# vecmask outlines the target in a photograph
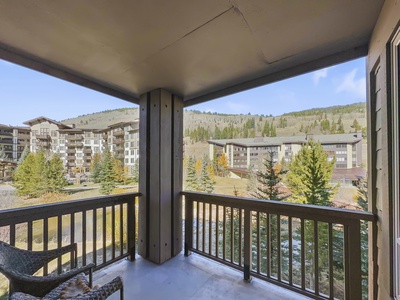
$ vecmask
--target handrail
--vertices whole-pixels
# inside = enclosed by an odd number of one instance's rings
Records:
[[[262,212],[267,212],[279,214],[282,213],[287,216],[302,218],[303,217],[311,217],[316,220],[320,221],[331,222],[337,221],[337,217],[348,221],[355,220],[374,221],[376,217],[370,212],[361,211],[337,208],[317,206],[318,205],[300,204],[285,202],[280,202],[272,200],[264,200],[215,194],[210,194],[199,192],[183,191],[181,194],[188,197],[195,196],[200,201],[205,198],[208,204],[209,203],[235,207],[236,208],[256,210]]]
[[[243,271],[245,280],[250,280],[252,276],[265,280],[316,299],[329,299],[338,298],[337,293],[342,293],[341,297],[348,299],[361,299],[363,294],[361,281],[366,279],[361,270],[362,262],[361,241],[365,247],[366,242],[360,228],[365,231],[366,223],[376,221],[375,216],[369,212],[290,203],[185,191],[181,193],[185,198],[185,255],[194,252]],[[342,272],[338,279],[343,275],[342,284],[346,287],[337,289],[336,276],[338,270]],[[327,278],[323,284],[319,282],[322,277]]]
[[[18,235],[22,236],[28,250],[32,250],[36,239],[40,240],[41,248],[46,251],[49,247],[49,240],[54,239],[59,247],[67,242],[72,244],[78,242],[79,248],[80,265],[85,265],[92,261],[95,265],[95,269],[99,269],[117,260],[127,257],[131,260],[135,260],[136,214],[135,202],[141,193],[127,193],[117,195],[96,197],[82,200],[78,200],[5,210],[0,211],[0,228],[3,234],[6,229],[7,242],[14,246],[18,240]],[[62,262],[60,258],[56,265],[61,272]],[[52,219],[56,219],[56,226],[51,229]],[[47,265],[44,269],[44,274],[47,274]],[[53,236],[49,235],[53,232]]]

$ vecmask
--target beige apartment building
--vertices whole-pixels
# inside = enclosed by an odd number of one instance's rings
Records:
[[[132,174],[135,163],[139,156],[138,148],[139,146],[139,120],[114,124],[102,129],[97,129],[79,128],[72,124],[66,124],[44,117],[39,117],[23,123],[30,127],[30,151],[35,152],[41,149],[48,150],[53,153],[58,153],[64,164],[67,173],[71,175],[78,173],[85,174],[89,172],[91,161],[95,153],[103,153],[107,148],[127,167],[130,174]]]
[[[227,156],[229,167],[235,169],[248,169],[250,166],[257,170],[261,167],[264,159],[269,151],[274,152],[274,161],[280,161],[284,160],[288,163],[294,157],[307,142],[311,138],[321,143],[324,149],[329,155],[328,159],[332,160],[336,157],[335,169],[350,169],[360,167],[362,163],[362,136],[360,131],[359,133],[323,135],[308,135],[280,137],[263,137],[236,139],[209,140],[209,154],[211,158],[216,154],[217,157],[223,153]]]
[[[30,136],[30,127],[23,127],[0,124],[0,150],[3,150],[6,156],[7,160],[12,161],[17,161],[20,157],[25,147],[29,146]]]

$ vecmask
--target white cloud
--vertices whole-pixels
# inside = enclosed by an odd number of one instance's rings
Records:
[[[328,68],[325,68],[314,72],[313,75],[313,79],[314,85],[318,85],[320,79],[322,78],[326,78],[328,74]]]
[[[365,77],[360,78],[356,80],[357,67],[350,72],[346,74],[345,75],[343,79],[339,84],[336,89],[337,94],[338,93],[345,92],[351,93],[364,98],[366,97],[366,81]]]
[[[241,114],[245,114],[249,112],[250,111],[250,107],[247,105],[240,103],[236,103],[231,101],[227,101],[226,104],[227,107],[230,112],[230,113]]]

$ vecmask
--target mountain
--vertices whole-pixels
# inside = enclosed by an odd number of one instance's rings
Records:
[[[366,132],[366,104],[363,102],[348,105],[338,106],[334,106],[323,108],[316,108],[300,111],[287,113],[280,116],[255,115],[243,114],[239,115],[203,112],[192,110],[185,110],[184,117],[184,126],[186,139],[192,142],[205,141],[209,139],[263,136],[286,136],[306,134],[321,134],[354,132],[358,129],[362,129]],[[139,117],[139,109],[137,108],[126,108],[111,110],[79,116],[61,121],[66,124],[74,124],[80,128],[104,128],[112,124],[131,121]]]

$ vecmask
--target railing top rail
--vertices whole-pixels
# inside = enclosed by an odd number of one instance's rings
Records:
[[[180,193],[190,201],[197,201],[237,208],[245,209],[249,209],[256,211],[264,212],[286,216],[309,219],[328,222],[345,224],[356,220],[375,221],[375,216],[370,212],[352,210],[312,205],[283,202],[268,200],[264,200],[249,198],[231,196],[188,191],[184,191]]]
[[[126,203],[130,200],[132,200],[136,197],[141,196],[141,193],[127,193],[123,194],[108,196],[102,196],[80,200],[76,200],[57,203],[38,205],[20,208],[11,209],[0,211],[0,227],[3,226],[31,221],[63,215],[99,208],[106,206]]]

